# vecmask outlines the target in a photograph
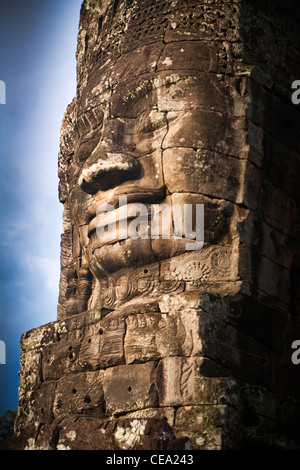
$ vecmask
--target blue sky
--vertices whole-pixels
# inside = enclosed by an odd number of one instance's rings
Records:
[[[64,111],[75,95],[76,89],[76,70],[75,55],[81,0],[0,0],[0,79],[6,83],[6,105],[0,105],[0,280],[0,339],[6,343],[6,365],[0,365],[0,415],[7,409],[16,409],[18,399],[20,339],[22,333],[56,319],[59,279],[60,238],[62,230],[62,206],[58,201],[58,159],[60,128]]]

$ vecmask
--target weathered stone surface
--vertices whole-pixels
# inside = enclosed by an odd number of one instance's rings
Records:
[[[218,52],[218,47],[217,43],[208,43],[204,41],[197,41],[189,42],[185,41],[179,42],[172,42],[166,45],[157,65],[157,70],[190,70],[188,69],[197,70],[204,72],[217,72],[218,66],[217,54]],[[207,98],[206,94],[203,99]]]
[[[286,314],[279,312],[275,309],[262,304],[253,299],[243,295],[238,295],[233,298],[222,298],[219,296],[209,295],[207,294],[201,297],[200,304],[201,310],[206,312],[222,321],[226,324],[229,324],[241,331],[243,331],[251,337],[275,350],[280,350],[283,344],[282,338],[278,336],[278,331],[285,331],[289,322],[289,318]]]
[[[157,405],[157,393],[155,381],[155,374],[156,364],[153,362],[146,362],[146,363],[135,365],[117,366],[113,368],[108,368],[104,374],[104,397],[106,404],[106,408],[109,413],[115,414],[149,407],[153,407]]]
[[[113,433],[116,423],[115,421],[109,421],[106,419],[99,419],[77,415],[73,416],[71,415],[59,423],[60,428],[59,439],[57,443],[56,449],[59,450],[117,450],[118,448],[112,439]]]
[[[222,429],[225,407],[221,405],[204,405],[202,406],[187,406],[179,408],[176,417],[174,428],[174,430],[177,436],[185,435],[191,440],[193,450],[222,450]]]
[[[235,202],[238,196],[240,185],[239,177],[242,173],[246,163],[233,158],[215,153],[210,150],[196,150],[180,147],[173,149],[165,149],[163,156],[164,168],[166,168],[166,185],[171,193],[183,191],[186,192],[200,193],[209,196],[214,196],[220,198],[226,198]]]
[[[43,353],[42,368],[44,380],[48,380],[57,379],[72,372],[79,372],[81,369],[78,358],[78,355],[80,347],[80,339],[76,339],[76,334],[81,332],[77,330],[61,336],[61,340],[43,348]]]
[[[125,322],[122,317],[112,319],[106,318],[95,324],[88,326],[84,331],[79,357],[79,364],[84,368],[96,369],[124,363],[124,355],[123,344],[125,332]]]
[[[16,424],[16,431],[19,433],[28,427],[33,427],[36,431],[40,423],[45,423],[49,424],[52,423],[54,418],[53,409],[54,394],[56,385],[55,382],[44,382],[39,387],[29,391],[25,394],[20,394],[17,423]]]
[[[239,0],[84,1],[81,9],[77,53],[77,91],[63,118],[59,162],[59,197],[64,206],[61,245],[61,273],[57,321],[25,333],[22,338],[19,409],[16,427],[21,447],[31,449],[117,450],[244,449],[264,446],[269,449],[295,449],[300,446],[297,425],[300,394],[297,366],[291,362],[291,343],[300,336],[299,316],[300,310],[299,191],[299,108],[291,103],[291,84],[299,67],[298,3]],[[200,241],[193,245],[199,224],[195,215],[197,204],[204,205]],[[163,215],[163,222],[154,227],[151,210],[162,211],[163,204],[173,209]],[[193,208],[190,224],[181,218],[186,203]]]
[[[198,381],[200,381],[200,377],[197,377],[197,364],[194,359],[188,358],[175,357],[173,358],[167,358],[162,361],[158,372],[159,406],[176,406],[176,404],[181,404],[179,405],[194,403],[200,400],[200,393],[198,396]]]
[[[211,316],[207,312],[203,312],[200,316],[200,333],[203,338],[203,354],[228,369],[233,376],[244,380],[245,371],[247,371],[247,380],[251,383],[259,383],[264,386],[271,386],[272,382],[272,352],[266,347],[255,340],[250,336],[241,332],[237,334],[235,328]]]
[[[175,448],[179,450],[186,450],[191,448],[190,442],[188,438],[176,439],[170,427],[164,419],[153,418],[134,420],[126,418],[122,419],[119,419],[114,434],[114,440],[120,449],[125,450],[135,449],[136,450],[163,450]]]
[[[124,346],[125,350],[126,360],[127,364],[156,360],[167,354],[172,355],[177,355],[180,351],[180,340],[184,333],[183,331],[178,334],[177,322],[174,318],[162,315],[135,314],[137,315],[128,316],[126,322],[127,328]]]
[[[162,408],[147,408],[143,410],[139,410],[131,412],[126,414],[126,418],[135,418],[139,419],[144,418],[158,418],[162,419],[168,423],[171,428],[173,427],[174,423],[175,416],[176,410],[172,407],[164,407]]]
[[[37,449],[48,450],[55,450],[59,437],[59,433],[61,428],[59,426],[55,426],[49,425],[45,424],[47,425],[43,425],[39,431],[38,436],[37,435],[35,446],[36,444]]]
[[[103,415],[105,408],[104,400],[103,381],[104,371],[96,371],[94,372],[83,372],[78,374],[74,374],[63,377],[58,381],[55,391],[54,405],[54,416],[56,420],[60,416],[65,416],[69,414],[77,414],[81,413],[96,416]]]
[[[35,439],[31,438],[27,440],[26,450],[141,450],[187,450],[191,449],[191,443],[189,439],[185,437],[177,439],[176,438],[170,427],[164,419],[154,418],[135,419],[127,418],[114,419],[110,420],[104,419],[98,419],[76,415],[70,415],[59,422],[59,425],[45,425],[41,426]]]

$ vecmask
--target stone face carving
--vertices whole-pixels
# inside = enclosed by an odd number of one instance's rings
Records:
[[[239,202],[243,192],[246,142],[244,128],[246,102],[242,95],[233,97],[231,87],[232,77],[226,76],[222,63],[220,47],[229,53],[230,47],[226,40],[231,40],[238,21],[238,9],[236,4],[226,3],[219,8],[233,15],[230,22],[216,20],[215,6],[165,2],[145,3],[145,11],[137,2],[120,4],[95,2],[91,7],[83,6],[78,48],[78,92],[64,119],[60,160],[60,197],[65,206],[71,226],[70,238],[72,266],[62,273],[59,318],[95,307],[113,308],[135,297],[181,290],[186,282],[196,286],[205,282],[215,282],[211,265],[199,265],[202,254],[196,253],[194,265],[179,259],[177,271],[172,267],[170,273],[166,261],[186,252],[186,241],[176,239],[173,234],[176,212],[171,221],[171,235],[168,240],[157,238],[133,240],[129,238],[116,240],[110,232],[100,238],[96,229],[103,221],[103,216],[96,214],[100,203],[111,204],[115,209],[118,217],[122,209],[118,207],[120,196],[127,197],[128,209],[137,203],[178,205],[207,203],[205,207],[207,249],[223,250],[213,242],[230,243],[228,249],[232,249],[232,240],[226,240],[224,221],[229,225],[228,215],[233,215],[234,206],[229,203]],[[214,25],[212,34],[223,35],[223,43],[213,42],[207,44],[206,30],[209,24]],[[69,284],[64,295],[62,282],[66,279]],[[101,20],[96,29],[95,21],[97,14]],[[92,273],[89,279],[87,268]],[[228,266],[228,272],[235,269]]]
[[[299,326],[299,316],[290,312],[291,302],[296,313],[298,307],[296,266],[297,234],[294,228],[295,214],[298,210],[296,178],[282,178],[281,156],[287,156],[287,143],[266,126],[267,102],[272,107],[274,120],[280,122],[281,111],[286,109],[284,99],[269,83],[282,67],[283,55],[278,59],[266,52],[267,62],[254,58],[247,45],[266,22],[265,11],[253,12],[252,6],[245,0],[199,1],[134,1],[83,1],[78,38],[77,63],[78,87],[76,97],[67,110],[62,124],[59,162],[60,200],[64,205],[58,321],[24,334],[22,338],[20,405],[16,426],[19,433],[32,426],[37,437],[34,446],[78,449],[200,449],[241,448],[267,441],[272,448],[275,441],[266,437],[264,429],[275,429],[281,401],[276,396],[299,398],[300,390],[289,362],[289,340]],[[148,211],[153,204],[166,204],[174,209],[167,225],[171,237],[119,238],[110,230],[99,235],[97,228],[105,225],[105,216],[98,211],[100,204],[111,204],[123,231],[136,214],[124,222],[122,200],[126,195],[128,211],[141,203]],[[183,204],[204,204],[204,246],[199,250],[187,250],[186,238],[174,237]],[[296,429],[297,418],[292,399],[285,403],[294,419],[289,422],[289,429]],[[287,164],[299,175],[296,144]],[[282,20],[271,9],[269,20],[278,26]],[[267,422],[266,428],[252,425],[262,420]],[[251,24],[252,34],[248,35],[247,24]],[[280,40],[280,27],[274,36]]]

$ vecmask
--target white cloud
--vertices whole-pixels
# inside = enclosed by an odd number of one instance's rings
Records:
[[[39,278],[40,282],[44,285],[49,295],[53,295],[55,296],[58,292],[58,288],[60,272],[60,264],[59,259],[53,258],[55,259],[36,255],[27,255],[23,262],[26,263],[27,268],[28,272]]]

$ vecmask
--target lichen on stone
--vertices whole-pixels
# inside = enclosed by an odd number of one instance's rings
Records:
[[[118,426],[115,432],[114,436],[117,442],[121,449],[126,450],[134,449],[139,442],[145,431],[145,424],[143,420],[138,420],[136,419],[131,422],[129,427],[125,428]]]

